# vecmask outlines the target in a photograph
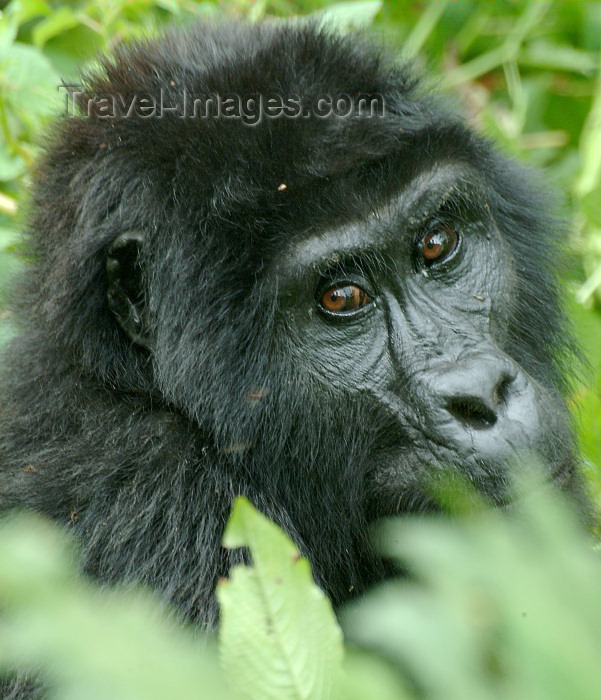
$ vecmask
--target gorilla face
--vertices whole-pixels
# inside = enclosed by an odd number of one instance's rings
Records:
[[[531,452],[540,455],[558,479],[572,468],[571,442],[565,411],[553,389],[529,374],[512,353],[509,329],[518,284],[512,248],[493,219],[481,175],[474,168],[434,162],[405,183],[392,199],[363,218],[323,233],[307,233],[290,243],[268,272],[269,282],[277,291],[280,334],[289,336],[289,362],[310,374],[324,403],[334,401],[340,414],[354,421],[354,431],[365,434],[371,442],[363,469],[373,512],[378,515],[432,506],[426,493],[428,481],[441,466],[452,467],[496,502],[506,498],[506,463]]]

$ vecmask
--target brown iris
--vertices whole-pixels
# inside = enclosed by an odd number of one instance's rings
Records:
[[[439,262],[450,255],[456,249],[458,242],[458,233],[449,225],[441,224],[424,236],[421,242],[421,254],[426,265]]]
[[[329,312],[338,313],[350,312],[358,309],[369,303],[371,299],[367,293],[360,287],[351,283],[345,283],[330,288],[322,294],[320,301],[322,308]]]

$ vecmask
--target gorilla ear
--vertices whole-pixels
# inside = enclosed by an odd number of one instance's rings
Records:
[[[109,307],[122,329],[132,342],[146,348],[150,347],[150,340],[143,282],[143,273],[140,261],[140,255],[144,241],[144,233],[132,231],[120,234],[112,243],[107,253],[106,262],[106,269],[108,280],[107,299]]]

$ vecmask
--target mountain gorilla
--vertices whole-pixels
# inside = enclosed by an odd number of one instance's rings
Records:
[[[85,571],[104,581],[145,581],[195,622],[211,625],[217,620],[214,585],[242,555],[221,548],[221,535],[235,495],[243,494],[291,535],[311,563],[318,582],[337,605],[386,573],[387,566],[370,547],[368,524],[379,516],[435,509],[428,482],[446,468],[456,471],[495,503],[507,502],[507,463],[524,453],[537,452],[561,487],[578,496],[579,480],[564,400],[565,386],[559,361],[566,342],[555,279],[558,227],[540,185],[514,163],[508,161],[421,88],[407,67],[398,65],[366,39],[338,36],[310,25],[273,23],[204,25],[125,48],[85,78],[72,113],[56,125],[34,179],[28,234],[34,260],[16,297],[22,330],[4,355],[0,418],[1,507],[27,506],[69,526],[81,541]]]

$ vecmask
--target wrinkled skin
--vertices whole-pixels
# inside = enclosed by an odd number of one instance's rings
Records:
[[[35,175],[27,236],[36,261],[16,295],[21,331],[2,359],[0,426],[0,507],[29,506],[68,526],[80,540],[84,569],[99,580],[145,581],[199,625],[216,623],[215,583],[243,555],[220,548],[221,536],[234,496],[244,494],[291,535],[311,561],[316,579],[337,605],[390,572],[369,541],[369,524],[379,516],[435,509],[428,483],[446,467],[460,474],[496,504],[508,500],[508,464],[525,453],[538,453],[561,488],[582,502],[564,398],[566,384],[559,361],[568,346],[554,273],[561,234],[539,183],[508,161],[418,87],[407,68],[397,66],[358,37],[332,37],[303,25],[200,26],[122,51],[86,82],[83,110],[89,96],[161,94],[177,105],[183,92],[300,95],[309,105],[319,94],[384,95],[387,112],[380,117],[265,119],[251,128],[239,120],[124,117],[107,119],[92,105],[89,116],[63,119],[56,127]],[[28,697],[27,685],[14,683],[5,697]]]

